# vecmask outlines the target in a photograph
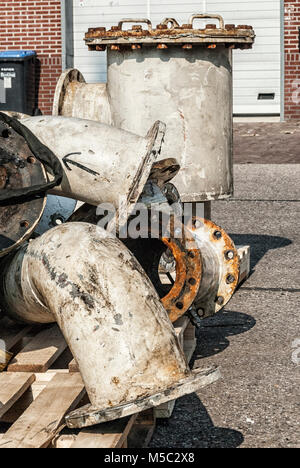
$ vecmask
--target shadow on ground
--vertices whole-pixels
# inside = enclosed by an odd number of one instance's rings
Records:
[[[206,409],[195,393],[181,398],[177,402],[172,418],[166,420],[164,419],[158,420],[156,430],[153,438],[150,447],[179,448],[237,448],[243,443],[244,438],[242,433],[233,429],[225,428],[215,427]]]
[[[248,331],[254,327],[256,323],[255,319],[249,315],[238,312],[223,310],[214,316],[203,320],[202,323],[202,327],[196,332],[197,336],[197,347],[191,364],[193,365],[194,360],[204,358],[218,354],[226,349],[230,343],[227,337],[228,337],[244,333]]]
[[[282,237],[266,235],[244,234],[230,234],[230,236],[236,245],[250,245],[251,249],[251,271],[250,275],[253,274],[253,271],[258,262],[264,257],[269,250],[273,250],[283,248],[288,246],[293,243],[290,239]]]
[[[184,397],[178,400],[173,414],[171,418],[166,420],[158,420],[157,428],[150,447],[183,448],[235,448],[240,446],[244,440],[243,434],[241,432],[228,428],[215,427],[205,407],[195,393]],[[227,337],[245,333],[255,326],[256,322],[254,318],[248,315],[237,312],[223,310],[213,317],[202,320],[202,328],[197,331],[197,347],[190,366],[193,367],[196,360],[211,356],[221,352],[228,347],[230,343]]]

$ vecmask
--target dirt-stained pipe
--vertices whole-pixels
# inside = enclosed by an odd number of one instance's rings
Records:
[[[22,119],[22,124],[30,129],[40,141],[49,147],[61,161],[64,168],[64,177],[61,185],[53,189],[51,193],[80,200],[96,206],[103,202],[111,203],[118,209],[120,196],[125,197],[128,206],[135,203],[139,198],[151,172],[153,165],[160,153],[165,131],[165,125],[161,122],[156,122],[150,129],[145,138],[98,122],[79,119],[62,117],[42,116]]]
[[[85,223],[68,223],[52,229],[19,250],[2,264],[1,285],[1,301],[6,312],[13,318],[27,322],[40,323],[57,322],[77,362],[90,399],[91,405],[70,415],[67,422],[70,427],[82,427],[132,414],[192,392],[218,379],[219,371],[214,368],[203,371],[190,371],[177,340],[174,329],[148,277],[131,252],[117,239],[110,236],[99,227]]]

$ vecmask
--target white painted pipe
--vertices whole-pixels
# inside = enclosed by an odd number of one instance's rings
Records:
[[[191,392],[219,378],[217,369],[191,372],[180,347],[173,327],[149,279],[135,258],[118,239],[109,237],[107,232],[96,226],[85,223],[68,223],[52,229],[19,250],[2,265],[1,286],[1,301],[7,313],[19,320],[37,323],[57,322],[77,362],[91,402],[90,406],[74,413],[68,419],[69,426],[81,427],[132,414]]]
[[[27,127],[46,145],[55,153],[62,163],[64,170],[63,180],[60,186],[53,189],[51,193],[85,202],[97,206],[102,203],[110,203],[118,210],[121,196],[124,200],[122,210],[130,212],[138,200],[149,177],[153,165],[160,153],[165,131],[165,124],[156,121],[144,138],[108,125],[81,119],[62,117],[40,116],[22,119],[22,124]]]

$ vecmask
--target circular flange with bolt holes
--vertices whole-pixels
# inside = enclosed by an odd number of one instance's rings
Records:
[[[13,190],[43,184],[47,182],[46,174],[43,165],[36,159],[26,143],[25,139],[6,124],[2,124],[0,130],[0,192]],[[23,203],[5,202],[0,205],[0,257],[5,255],[28,239],[31,234],[37,225],[43,213],[46,202],[46,196],[42,195],[38,197],[27,198]]]
[[[174,322],[184,315],[193,303],[198,293],[202,278],[202,262],[201,255],[193,236],[190,232],[175,215],[165,218],[160,216],[159,212],[153,212],[148,212],[149,219],[145,226],[140,225],[140,238],[121,239],[127,247],[135,256],[149,277],[159,295],[171,321]],[[172,254],[176,265],[176,277],[171,279],[171,284],[164,284],[161,280],[159,272],[160,268],[160,263],[162,256],[167,250]],[[157,216],[157,222],[154,220]]]
[[[203,267],[202,282],[194,304],[198,314],[202,318],[212,316],[225,306],[229,301],[233,295],[238,284],[239,276],[239,262],[238,253],[232,240],[224,230],[211,221],[200,218],[194,217],[188,227],[193,235],[202,255],[203,263]]]

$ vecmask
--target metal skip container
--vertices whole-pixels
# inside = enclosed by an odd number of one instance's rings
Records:
[[[90,50],[107,51],[108,76],[106,92],[103,84],[93,85],[84,85],[82,75],[74,73],[63,79],[57,90],[55,112],[71,116],[75,108],[80,112],[90,112],[89,118],[100,118],[122,129],[144,135],[151,122],[159,119],[168,124],[162,158],[173,156],[179,160],[182,168],[174,180],[184,202],[197,202],[228,198],[233,194],[232,127],[232,48],[251,48],[254,41],[255,35],[251,26],[225,25],[222,17],[218,15],[197,14],[190,17],[189,23],[180,26],[174,18],[167,18],[154,29],[149,19],[125,19],[108,31],[104,28],[91,28],[84,38]],[[218,24],[208,24],[202,29],[195,29],[195,21],[199,19],[208,19],[217,20]],[[88,96],[92,91],[98,105],[87,106]],[[124,28],[124,23],[137,23],[129,30]]]

